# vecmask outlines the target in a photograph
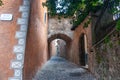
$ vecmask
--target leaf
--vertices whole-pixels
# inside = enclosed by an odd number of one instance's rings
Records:
[[[48,0],[45,2],[47,3],[42,5],[46,5],[46,6],[48,9],[50,16],[54,16],[52,17],[56,16],[56,15],[60,17],[64,17],[64,19],[67,15],[67,17],[71,17],[73,18],[72,22],[73,20],[72,24],[73,22],[73,26],[77,26],[83,22],[86,17],[87,17],[90,12],[93,12],[94,13],[98,11],[105,6],[104,4],[105,0],[60,0],[59,4],[60,4],[61,7],[59,8],[57,8],[58,4],[57,6],[58,0]],[[115,14],[120,12],[116,7],[119,6],[120,0],[109,0],[108,3],[109,1],[109,5],[108,7],[110,11],[111,12]],[[85,22],[85,28],[90,22],[89,20],[86,24]],[[65,8],[66,7],[68,8]]]
[[[118,20],[116,26],[116,30],[119,31],[120,31],[120,20]]]

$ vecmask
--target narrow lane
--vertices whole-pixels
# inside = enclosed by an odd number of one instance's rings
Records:
[[[53,56],[42,68],[39,72],[38,70],[38,72],[33,80],[96,80],[94,76],[91,74],[85,69],[81,68],[74,64],[68,61],[63,58],[55,56]]]

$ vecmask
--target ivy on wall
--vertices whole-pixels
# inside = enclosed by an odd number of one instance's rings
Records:
[[[44,4],[43,2],[43,6],[46,6],[48,8],[48,12],[51,17],[55,17],[57,16],[58,18],[62,17],[66,18],[71,17],[72,19],[73,28],[75,28],[84,21],[87,16],[91,13],[93,13],[93,14],[100,10],[105,8],[109,8],[109,12],[113,14],[116,14],[120,12],[120,8],[119,10],[118,8],[120,1],[120,0],[47,0]],[[89,23],[90,22],[86,22],[84,25],[84,27],[87,27]]]
[[[116,30],[119,31],[120,31],[120,21],[119,19],[116,25]]]

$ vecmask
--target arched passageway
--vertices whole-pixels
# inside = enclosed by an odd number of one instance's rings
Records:
[[[79,39],[79,62],[81,66],[87,66],[88,62],[87,64],[88,60],[88,56],[87,58],[88,53],[87,48],[87,39],[85,34],[81,34],[80,38]]]
[[[71,44],[71,40],[72,42],[71,37],[70,39],[67,35],[63,34],[56,34],[52,35],[49,39],[48,37],[48,58],[52,57],[51,56],[56,54],[57,55],[58,54],[59,55],[60,53],[60,56],[65,58],[68,59],[69,57],[69,51]],[[55,51],[57,51],[57,54],[56,53]],[[55,45],[56,44],[58,45]],[[64,50],[61,50],[62,49]]]
[[[66,53],[66,47],[67,49],[66,42],[64,40],[60,39],[57,39],[53,40],[50,44],[50,52],[49,50],[50,54],[50,57],[57,55],[56,56],[64,57],[65,58],[67,54]]]
[[[70,38],[64,34],[56,34],[52,35],[49,39],[48,37],[48,42],[49,58],[50,58],[46,63],[41,70],[40,69],[36,75],[33,80],[59,80],[57,79],[62,80],[95,80],[95,77],[87,70],[75,64],[70,62],[69,59],[69,53],[71,45],[71,40],[72,42],[71,38]],[[64,58],[60,56],[52,56],[51,58],[51,48],[50,44],[53,42],[54,43],[54,42],[58,44],[61,44],[61,40],[62,41],[66,43],[66,54],[65,58]],[[81,54],[80,52],[81,55],[80,56],[80,61],[82,62],[80,62],[84,67],[86,64],[86,60],[85,56],[86,48],[86,41],[85,41],[86,39],[84,35],[83,34],[80,38],[80,42],[79,42],[81,46],[80,49],[81,50],[85,49],[84,50]],[[53,44],[54,45],[55,47],[55,44]],[[66,60],[67,59],[69,60]],[[83,59],[85,60],[82,60]]]

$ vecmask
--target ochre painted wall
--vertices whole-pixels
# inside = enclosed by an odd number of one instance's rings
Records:
[[[17,22],[17,18],[20,17],[19,7],[21,5],[22,1],[23,0],[2,0],[4,4],[3,6],[0,6],[0,14],[8,13],[13,14],[13,20],[11,21],[0,21],[0,80],[8,80],[8,76],[9,77],[13,76],[13,70],[10,69],[10,61],[14,59],[15,57],[14,53],[13,52],[13,46],[16,44],[17,40],[15,38],[15,34],[16,30],[19,30],[16,28],[20,26],[15,22]]]
[[[79,45],[80,47],[79,40],[80,36],[84,33],[85,36],[86,34],[87,40],[87,46],[88,56],[90,53],[90,49],[92,44],[91,41],[92,43],[91,34],[91,27],[89,23],[89,26],[87,28],[83,28],[84,23],[87,19],[86,17],[86,20],[77,27],[74,32],[73,36],[73,40],[71,46],[70,55],[69,60],[79,65],[80,64],[79,59],[79,52],[80,54],[79,49]]]
[[[45,25],[44,18],[44,13],[48,11],[46,10],[48,9],[44,8],[43,9],[42,2],[46,0],[32,0],[31,3],[30,19],[29,24],[27,39],[26,48],[25,59],[24,72],[23,74],[24,80],[32,80],[32,79],[37,72],[47,60],[47,55],[48,57],[47,52],[47,24],[48,26],[47,21]]]

